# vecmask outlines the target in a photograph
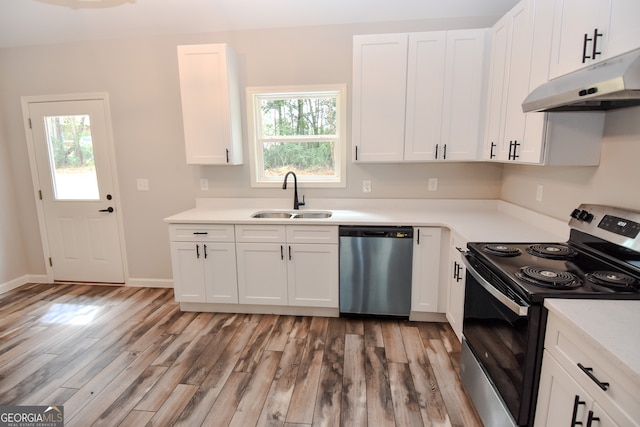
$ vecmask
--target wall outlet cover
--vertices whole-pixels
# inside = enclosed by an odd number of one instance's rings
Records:
[[[438,187],[438,178],[429,178],[428,183],[428,191],[437,191]]]
[[[148,191],[149,189],[149,184],[148,179],[140,178],[136,180],[137,188],[137,190],[142,191]]]

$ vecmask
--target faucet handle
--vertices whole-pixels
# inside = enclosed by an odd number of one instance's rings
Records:
[[[298,206],[304,206],[305,204],[305,197],[306,196],[302,195],[302,202],[298,202]]]

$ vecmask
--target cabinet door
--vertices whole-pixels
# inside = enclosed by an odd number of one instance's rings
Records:
[[[464,306],[465,284],[465,276],[466,272],[460,252],[454,247],[449,253],[449,267],[447,305],[446,317],[459,340],[462,338],[462,330]]]
[[[289,305],[337,308],[339,304],[338,296],[339,282],[338,265],[339,261],[338,244],[289,244],[287,248],[287,256],[289,261],[287,266],[288,284],[288,299]]]
[[[640,25],[638,25],[638,17],[640,17],[640,2],[637,0],[612,0],[611,7],[610,28],[607,48],[606,57],[612,57],[635,49],[640,48]]]
[[[197,302],[201,303],[206,302],[206,295],[205,276],[203,266],[203,244],[198,242],[171,242],[171,253],[174,283],[174,292],[175,300],[181,302]]]
[[[518,160],[517,150],[524,144],[525,123],[526,117],[522,110],[522,102],[529,93],[529,84],[532,44],[532,17],[530,11],[531,1],[523,1],[510,11],[507,54],[508,62],[505,84],[506,88],[501,117],[503,130],[498,149],[498,159],[503,160]]]
[[[592,406],[592,399],[570,376],[545,349],[543,360],[538,395],[538,399],[534,424],[535,427],[579,425],[575,421],[587,420],[588,408]]]
[[[606,57],[610,25],[610,13],[612,0],[556,0],[556,5],[554,13],[553,42],[550,69],[550,80],[603,59]],[[602,52],[593,58],[595,42],[595,52]]]
[[[203,259],[206,293],[206,301],[220,303],[238,303],[238,294],[235,243],[203,243]]]
[[[287,305],[287,263],[285,253],[286,249],[284,244],[260,243],[237,243],[236,248],[238,275],[238,294],[240,303],[247,304]]]
[[[240,97],[233,53],[226,44],[208,44],[178,46],[178,62],[187,164],[242,164],[242,139],[240,109]]]
[[[493,27],[491,33],[491,48],[489,70],[489,80],[486,108],[486,122],[484,158],[490,160],[498,160],[498,154],[500,143],[502,136],[502,106],[506,91],[507,61],[509,26],[509,17],[505,14]]]
[[[354,161],[371,162],[401,161],[403,156],[405,117],[405,102],[407,67],[407,52],[408,38],[407,34],[353,36],[353,111],[352,115],[353,157]]]
[[[442,310],[438,303],[440,294],[439,287],[440,252],[441,232],[441,228],[431,227],[414,228],[413,257],[412,280],[412,310],[422,312],[438,312]]]
[[[435,160],[435,146],[440,143],[441,137],[443,103],[447,36],[447,31],[435,31],[431,32],[409,34],[408,60],[406,102],[406,112],[404,156],[405,160],[418,161]],[[470,74],[473,70],[464,70]]]
[[[485,77],[485,37],[488,31],[484,29],[475,30],[459,30],[447,32],[445,68],[444,93],[442,105],[441,140],[436,153],[437,159],[454,161],[469,160],[477,160],[481,138],[482,122],[483,92]]]

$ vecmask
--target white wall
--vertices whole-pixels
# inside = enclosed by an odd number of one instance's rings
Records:
[[[610,205],[640,211],[640,106],[628,109],[611,111],[607,113],[600,163],[599,167],[551,167],[508,165],[504,168],[501,198],[505,200],[566,221],[571,211],[581,203],[593,203]],[[537,184],[543,185],[543,201],[538,203],[535,199]]]
[[[8,147],[3,118],[0,114],[0,231],[0,292],[7,283],[29,274],[28,261],[25,252],[21,230],[19,212],[16,208],[17,203],[10,153]]]
[[[17,48],[0,50],[0,107],[5,125],[5,139],[0,140],[0,156],[8,152],[14,166],[10,174],[0,159],[1,176],[13,181],[9,187],[0,183],[0,197],[15,197],[15,207],[0,218],[0,228],[15,229],[17,217],[21,218],[20,238],[24,241],[25,265],[16,273],[45,274],[27,154],[20,101],[20,96],[96,92],[109,92],[117,168],[124,223],[129,277],[140,279],[169,279],[171,274],[167,228],[161,219],[194,206],[195,197],[284,197],[282,189],[254,189],[250,187],[248,165],[232,167],[186,166],[183,144],[176,48],[180,44],[228,42],[239,55],[240,79],[242,86],[336,83],[346,83],[351,91],[351,55],[353,34],[489,27],[497,18],[450,20],[381,24],[348,25],[192,35],[174,35],[150,38]],[[319,198],[397,197],[410,198],[499,198],[502,166],[494,164],[433,164],[357,165],[349,163],[347,189],[303,190],[310,207]],[[136,178],[148,178],[151,191],[136,191]],[[439,177],[439,192],[427,192],[428,177]],[[362,179],[371,179],[373,191],[366,195],[361,192]],[[209,179],[209,191],[198,190],[201,176]]]

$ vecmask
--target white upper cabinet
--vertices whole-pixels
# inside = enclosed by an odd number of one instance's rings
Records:
[[[513,160],[514,143],[522,143],[525,128],[525,116],[522,112],[521,105],[523,99],[528,95],[529,87],[531,56],[533,40],[532,28],[533,24],[532,6],[529,1],[522,1],[506,14],[492,29],[492,45],[489,93],[487,103],[488,116],[485,140],[488,144],[488,159],[507,160]]]
[[[354,36],[353,77],[353,160],[363,162],[433,161],[440,160],[477,160],[479,135],[482,122],[485,41],[487,29],[400,34]]]
[[[239,87],[234,53],[227,44],[178,45],[178,59],[181,95],[187,164],[228,165],[242,164],[242,136]]]
[[[475,29],[471,30],[447,31],[446,56],[445,66],[443,70],[444,78],[444,95],[442,104],[441,141],[436,141],[434,158],[438,160],[446,160],[457,161],[478,159],[481,137],[484,121],[483,108],[485,100],[484,95],[484,89],[486,78],[486,67],[485,52],[489,29]],[[416,116],[415,121],[422,121],[424,117]]]
[[[409,42],[406,99],[406,111],[404,153],[404,160],[422,161],[435,159],[435,146],[440,142],[443,111],[444,85],[445,77],[443,69],[435,64],[445,64],[446,58],[446,31],[409,34]]]
[[[531,90],[548,81],[554,4],[547,1],[522,0],[492,27],[492,37],[488,92],[486,108],[487,114],[484,143],[484,159],[506,162],[554,165],[595,165],[599,164],[601,139],[604,127],[605,114],[601,112],[587,113],[522,113],[522,102]]]
[[[352,125],[354,156],[355,161],[372,162],[384,162],[401,161],[403,157],[406,82],[407,76],[407,53],[408,39],[406,34],[353,36],[353,106]]]
[[[552,52],[549,77],[552,79],[605,59],[621,54],[640,47],[640,26],[637,21],[640,16],[640,3],[636,0],[556,0],[554,13],[553,38]]]

